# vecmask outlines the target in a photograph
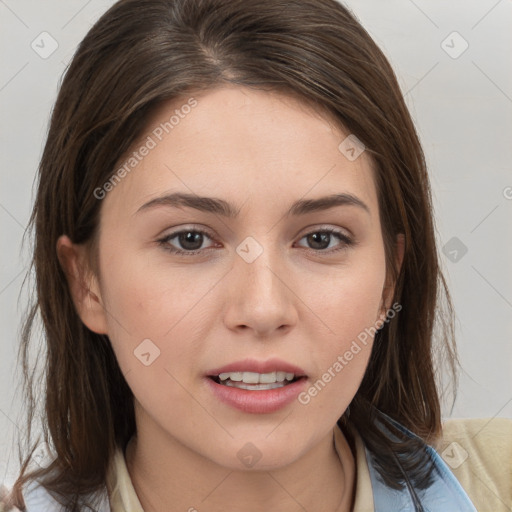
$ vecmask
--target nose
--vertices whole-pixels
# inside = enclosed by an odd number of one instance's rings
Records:
[[[225,323],[230,330],[252,330],[257,337],[270,337],[275,332],[283,333],[289,331],[296,323],[298,318],[297,305],[298,298],[293,292],[293,275],[287,267],[282,254],[277,250],[271,251],[261,245],[256,254],[262,252],[253,260],[245,255],[258,249],[253,240],[253,245],[243,245],[236,254],[232,270],[229,274],[229,280],[226,284],[228,297],[227,309],[225,313]],[[245,254],[243,248],[249,248]]]

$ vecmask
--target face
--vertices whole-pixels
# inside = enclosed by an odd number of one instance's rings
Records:
[[[338,148],[348,135],[328,119],[292,97],[230,85],[161,105],[148,124],[147,132],[120,163],[119,180],[106,185],[98,194],[102,202],[99,238],[99,274],[92,286],[101,308],[96,313],[82,312],[83,321],[93,330],[109,336],[121,368],[135,397],[138,427],[170,439],[220,465],[240,469],[244,450],[262,455],[258,469],[273,468],[291,463],[328,435],[356,393],[365,372],[372,345],[371,329],[386,312],[386,265],[372,164],[367,152],[350,151],[350,144]],[[337,195],[338,201],[314,203],[321,198]],[[175,199],[171,194],[188,194],[190,201]]]

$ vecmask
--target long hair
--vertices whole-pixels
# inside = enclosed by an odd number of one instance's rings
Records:
[[[204,91],[226,83],[291,94],[335,117],[340,127],[363,142],[373,161],[388,273],[396,284],[394,300],[403,307],[397,316],[377,331],[367,371],[350,407],[350,416],[344,415],[339,421],[356,429],[379,462],[380,472],[392,486],[401,486],[389,440],[375,425],[373,410],[381,411],[429,442],[441,434],[440,371],[435,355],[439,353],[452,372],[452,382],[457,382],[452,302],[440,266],[436,244],[430,186],[421,145],[393,70],[382,52],[349,10],[334,0],[124,0],[112,6],[93,26],[78,47],[62,81],[50,122],[47,139],[39,166],[37,193],[29,227],[34,236],[32,269],[35,276],[35,294],[24,321],[19,354],[24,375],[28,419],[26,443],[28,447],[13,494],[22,508],[21,488],[35,477],[69,510],[77,510],[80,496],[102,490],[115,447],[124,447],[135,431],[133,396],[121,372],[107,336],[95,334],[82,323],[76,311],[56,251],[57,237],[66,233],[73,242],[93,245],[98,228],[101,203],[93,192],[112,176],[118,163],[141,134],[152,112],[163,102],[193,91]],[[39,402],[41,406],[42,433],[54,460],[48,466],[28,471],[34,447],[30,438]],[[39,319],[43,329],[42,372],[38,381],[29,354]],[[395,265],[395,242],[397,233],[405,234],[405,253],[400,271]],[[400,463],[408,468],[407,456]]]

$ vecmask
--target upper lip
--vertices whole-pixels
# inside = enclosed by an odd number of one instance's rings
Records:
[[[251,372],[263,374],[278,371],[289,373],[293,373],[297,377],[306,376],[305,371],[299,367],[277,358],[273,358],[264,361],[260,361],[252,359],[247,359],[240,361],[233,362],[221,367],[212,369],[207,372],[207,376],[217,376],[222,373],[241,372]]]

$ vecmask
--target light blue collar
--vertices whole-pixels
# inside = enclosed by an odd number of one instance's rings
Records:
[[[412,432],[385,414],[380,412],[389,422],[406,435],[417,440],[422,443],[425,449],[425,455],[430,457],[429,463],[432,464],[432,483],[425,489],[420,489],[410,485],[406,485],[400,490],[396,490],[386,485],[378,473],[373,459],[368,449],[365,447],[366,458],[368,465],[372,486],[374,501],[375,512],[478,512],[465,491],[448,466],[434,449]],[[381,422],[377,420],[378,427],[395,442],[398,438],[389,432]]]

